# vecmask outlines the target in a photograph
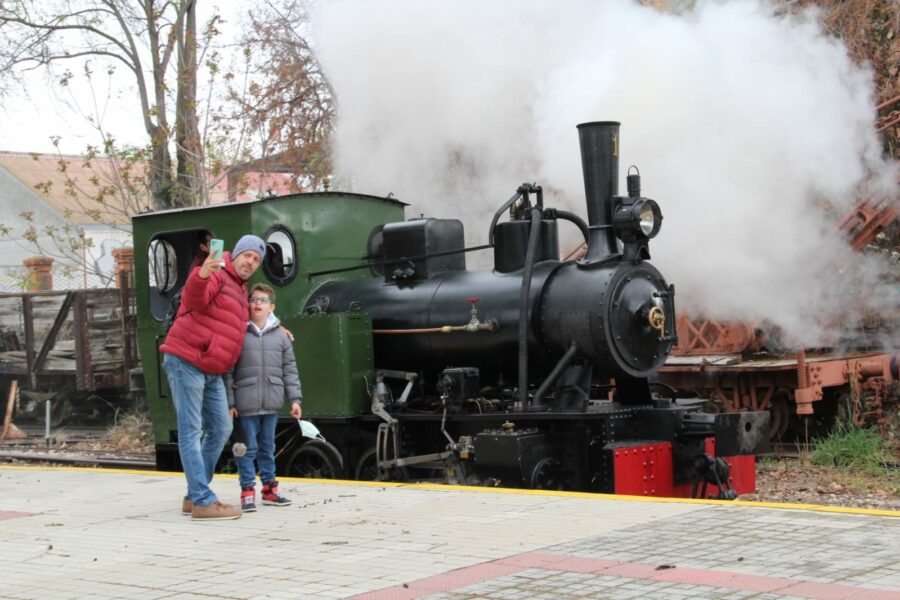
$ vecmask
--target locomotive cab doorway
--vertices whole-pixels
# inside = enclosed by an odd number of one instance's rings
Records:
[[[148,267],[148,305],[151,316],[161,327],[161,331],[155,337],[156,352],[154,369],[159,386],[159,395],[163,398],[170,398],[170,393],[167,377],[163,375],[162,358],[159,348],[163,342],[180,303],[180,293],[192,268],[202,263],[208,253],[208,243],[215,235],[209,230],[204,228],[161,232],[151,238],[147,249]],[[173,433],[169,442],[177,442]]]
[[[148,246],[149,306],[151,314],[157,321],[164,322],[173,300],[183,287],[192,268],[201,264],[208,253],[208,243],[215,236],[209,229],[187,229],[160,233],[151,238]]]

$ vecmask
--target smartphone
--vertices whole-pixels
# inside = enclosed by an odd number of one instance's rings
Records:
[[[223,253],[224,247],[224,243],[222,239],[212,239],[209,244],[209,248],[210,256],[216,259],[221,259]]]

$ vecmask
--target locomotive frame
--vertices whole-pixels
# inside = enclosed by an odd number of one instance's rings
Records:
[[[767,445],[768,412],[751,412],[711,415],[701,412],[702,401],[651,394],[648,378],[660,368],[675,341],[674,289],[649,262],[649,239],[658,233],[662,215],[656,202],[640,195],[640,175],[628,173],[628,197],[618,197],[618,122],[579,125],[589,223],[571,213],[544,207],[541,187],[524,183],[494,214],[487,247],[465,248],[462,224],[454,219],[403,219],[404,204],[393,199],[339,192],[309,193],[242,203],[139,215],[133,219],[138,335],[160,469],[179,469],[175,417],[159,354],[167,305],[186,281],[198,232],[233,241],[246,232],[261,232],[269,247],[262,267],[249,282],[264,281],[276,287],[279,319],[295,336],[294,346],[304,392],[304,416],[313,420],[324,437],[303,438],[286,410],[279,425],[279,473],[290,475],[415,480],[667,496],[732,496],[755,489],[753,456]],[[579,262],[559,261],[557,219],[573,221],[588,241],[588,255]],[[494,270],[467,271],[466,252],[493,248]]]

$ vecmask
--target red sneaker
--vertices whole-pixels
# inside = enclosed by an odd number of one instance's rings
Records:
[[[281,494],[278,488],[278,480],[274,480],[264,484],[261,492],[262,502],[265,505],[280,506],[287,506],[291,504],[291,500],[288,499]]]
[[[242,489],[240,497],[240,504],[243,512],[256,512],[255,495],[255,488],[254,484],[249,486],[242,486]]]

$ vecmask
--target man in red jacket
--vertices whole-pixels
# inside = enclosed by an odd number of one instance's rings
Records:
[[[241,516],[242,511],[219,501],[209,485],[222,450],[232,431],[232,426],[222,374],[230,370],[238,360],[243,345],[248,317],[247,280],[259,267],[265,255],[265,242],[257,236],[244,235],[231,252],[218,256],[211,255],[199,266],[192,270],[182,292],[181,303],[174,321],[161,348],[164,353],[163,365],[167,375],[177,417],[179,452],[188,487],[188,494],[183,500],[182,511],[194,519],[213,520],[234,519]]]

